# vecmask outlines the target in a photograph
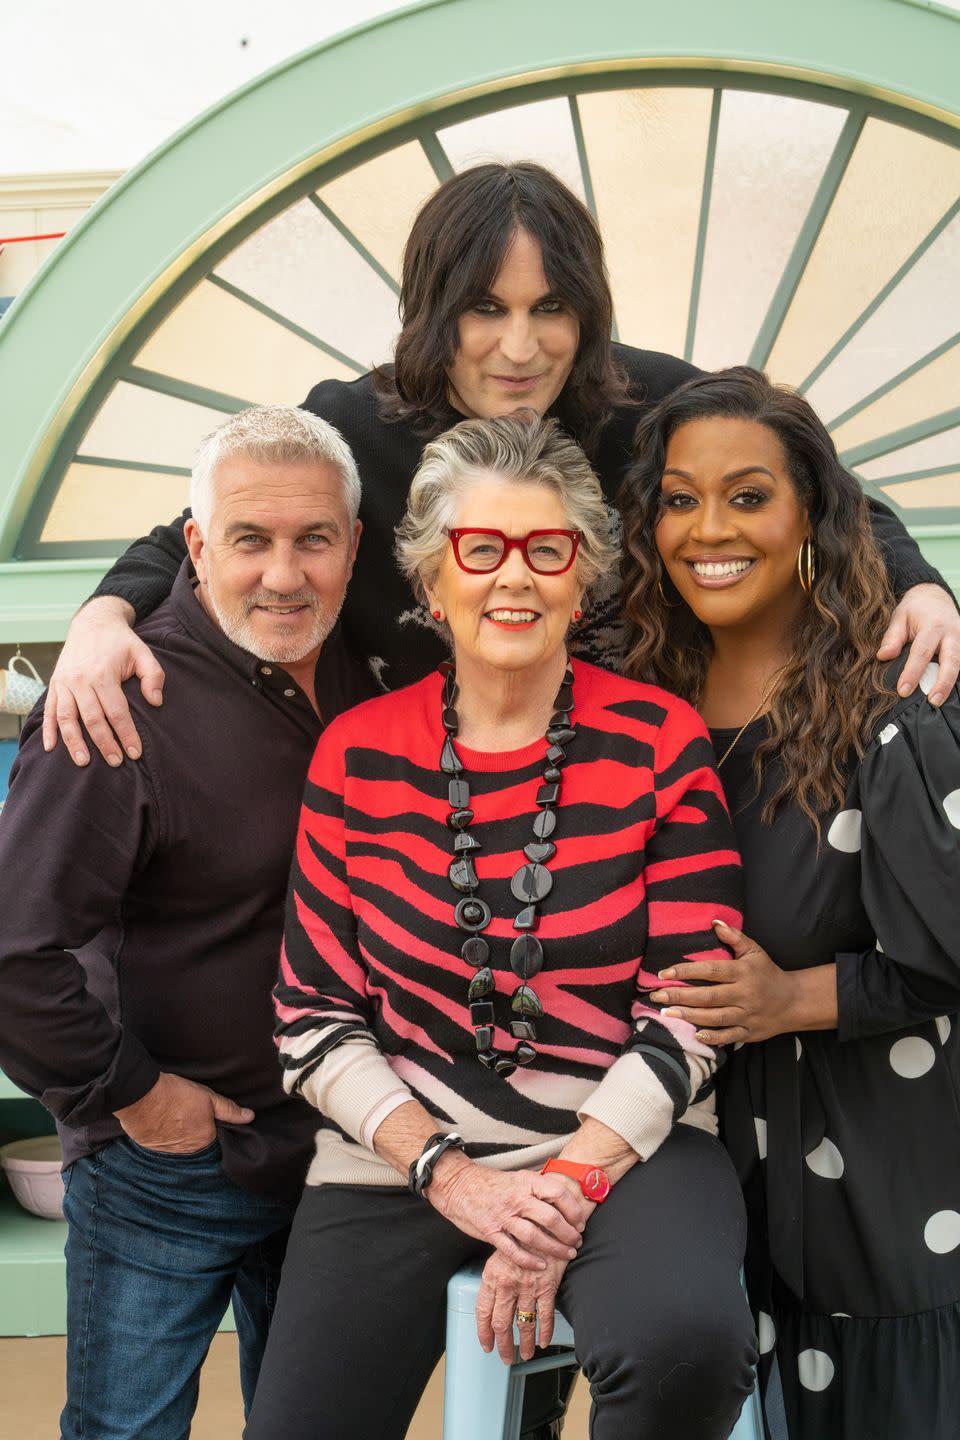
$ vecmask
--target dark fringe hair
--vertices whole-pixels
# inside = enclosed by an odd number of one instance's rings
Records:
[[[469,168],[442,184],[424,204],[414,222],[404,251],[400,304],[402,329],[396,344],[394,364],[374,371],[383,418],[410,424],[417,434],[432,438],[450,426],[447,371],[458,349],[457,319],[491,292],[513,234],[523,228],[540,244],[545,275],[552,294],[577,317],[580,327],[579,348],[556,409],[563,424],[589,454],[595,447],[600,432],[615,406],[631,403],[628,378],[611,351],[612,305],[599,230],[589,211],[557,177],[538,164],[526,162],[511,165],[488,163]]]
[[[894,602],[884,563],[871,531],[867,506],[860,484],[840,463],[831,437],[807,401],[788,387],[772,385],[763,374],[747,367],[735,367],[686,382],[643,417],[635,437],[635,461],[624,477],[620,498],[625,530],[622,597],[629,627],[627,673],[672,689],[696,706],[700,700],[712,651],[711,633],[681,600],[665,574],[657,549],[655,530],[661,515],[661,482],[668,442],[677,428],[698,418],[729,417],[754,421],[775,431],[783,448],[791,481],[810,518],[816,557],[816,577],[792,639],[791,658],[779,674],[767,711],[767,735],[754,754],[754,768],[758,791],[766,765],[776,757],[783,776],[764,806],[763,819],[769,824],[782,801],[793,799],[820,836],[821,817],[844,800],[845,767],[852,751],[859,758],[880,717],[896,702],[885,679],[887,664],[874,657]]]

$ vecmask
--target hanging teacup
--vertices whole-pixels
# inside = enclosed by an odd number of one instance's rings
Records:
[[[0,712],[24,716],[29,714],[37,701],[43,694],[46,687],[32,663],[18,652],[8,660],[6,669],[0,669]],[[18,664],[30,673],[22,673],[17,669]]]

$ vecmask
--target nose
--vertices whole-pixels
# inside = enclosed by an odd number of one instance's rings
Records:
[[[729,539],[736,535],[737,531],[728,507],[720,496],[703,498],[695,512],[689,538],[708,544],[715,544]]]
[[[538,349],[538,342],[532,318],[527,309],[518,309],[509,312],[504,321],[500,339],[500,349],[503,356],[511,365],[522,366],[530,363],[536,356]]]
[[[514,547],[509,552],[498,572],[497,576],[498,582],[506,588],[515,589],[524,589],[530,584],[530,573],[520,547]]]
[[[264,588],[278,594],[292,594],[304,586],[304,570],[296,547],[291,543],[280,542],[272,544],[262,575],[261,582]]]

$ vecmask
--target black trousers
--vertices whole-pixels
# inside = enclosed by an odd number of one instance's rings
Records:
[[[739,1280],[745,1235],[743,1200],[730,1161],[716,1139],[681,1124],[649,1162],[636,1165],[589,1219],[581,1252],[568,1266],[557,1301],[574,1331],[577,1358],[591,1386],[591,1440],[726,1440],[751,1386],[756,1354],[754,1328]],[[306,1188],[295,1220],[246,1440],[401,1440],[444,1346],[446,1281],[463,1263],[489,1252],[408,1192],[326,1186]]]

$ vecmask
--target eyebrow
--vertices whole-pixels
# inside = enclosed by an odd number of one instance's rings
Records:
[[[269,533],[269,528],[257,522],[247,522],[239,520],[228,525],[224,532],[224,538],[228,539],[240,534],[256,533],[262,535]],[[320,531],[339,536],[340,528],[336,521],[325,519],[310,523],[302,527],[300,534],[307,534]]]
[[[531,308],[543,303],[545,301],[557,301],[564,304],[562,297],[552,290],[548,290],[531,302]],[[484,301],[491,301],[498,304],[503,304],[504,302],[501,297],[497,295],[495,291],[491,290],[480,296],[473,304],[480,303]]]
[[[722,483],[730,483],[752,474],[760,474],[765,475],[771,480],[776,482],[776,477],[768,468],[761,465],[749,465],[729,473],[722,477]],[[696,484],[695,478],[692,474],[675,467],[664,467],[663,476],[672,475]]]

